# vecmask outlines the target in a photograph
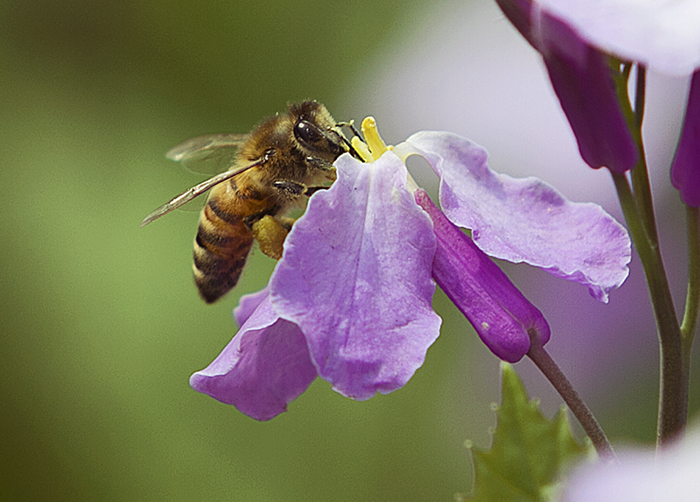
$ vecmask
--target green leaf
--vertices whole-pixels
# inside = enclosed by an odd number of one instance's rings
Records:
[[[581,445],[572,435],[564,405],[551,420],[543,416],[536,400],[529,401],[524,385],[511,365],[502,363],[502,404],[497,409],[497,426],[493,434],[493,443],[490,451],[471,446],[475,472],[473,501],[523,502],[556,500],[556,496],[560,491],[562,476],[570,465],[591,452],[593,448]]]

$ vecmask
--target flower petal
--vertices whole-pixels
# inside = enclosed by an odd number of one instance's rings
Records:
[[[590,203],[573,203],[561,196],[555,189],[536,178],[516,179],[493,171],[487,166],[487,151],[470,141],[451,133],[419,132],[394,149],[403,157],[412,153],[420,154],[431,164],[441,178],[440,187],[440,201],[444,214],[456,225],[471,229],[474,242],[485,252],[491,256],[516,263],[523,262],[542,268],[556,276],[586,285],[596,299],[607,303],[608,291],[621,285],[629,273],[627,266],[631,258],[631,243],[626,230],[600,207]]]
[[[297,326],[282,319],[274,313],[267,296],[249,317],[234,338],[208,367],[192,375],[189,382],[192,388],[227,404],[232,404],[240,411],[257,420],[268,420],[285,411],[288,404],[305,391],[318,374],[310,360],[305,338]]]
[[[681,197],[686,204],[692,207],[700,207],[700,70],[697,70],[692,79],[689,94],[683,129],[671,172],[672,185],[681,192]]]
[[[671,75],[688,75],[700,66],[700,1],[691,0],[538,0],[542,8],[570,24],[589,42],[602,50],[616,55],[622,59],[640,62],[654,70]]]
[[[695,429],[686,437],[660,451],[649,449],[630,448],[617,452],[617,461],[613,463],[607,462],[587,463],[581,465],[569,474],[569,483],[561,500],[569,502],[616,502],[620,501],[649,502],[665,501],[682,502],[695,502],[700,492],[700,478],[697,473],[700,468],[700,436]]]
[[[269,293],[269,286],[267,286],[259,292],[244,295],[239,299],[239,304],[233,311],[233,316],[239,326],[243,326],[249,318],[256,310],[260,304],[268,299]]]
[[[638,150],[618,98],[607,55],[587,44],[565,23],[545,12],[539,20],[537,36],[547,70],[553,87],[575,135],[581,156],[593,168],[607,167],[614,172],[622,173],[633,168],[639,157]]]
[[[433,264],[433,276],[442,289],[471,323],[482,340],[495,355],[504,360],[513,363],[519,361],[530,349],[532,335],[542,347],[550,339],[550,328],[542,313],[524,297],[502,270],[438,209],[423,190],[416,190],[415,200],[432,218],[437,239],[437,247]]]
[[[375,162],[364,164],[347,155],[336,160],[338,179],[329,190],[320,191],[311,198],[305,215],[296,222],[285,243],[284,255],[270,281],[272,303],[280,316],[299,325],[306,336],[314,363],[322,377],[333,384],[334,389],[344,395],[361,400],[371,398],[376,392],[387,393],[402,387],[422,364],[427,350],[437,337],[441,321],[430,306],[435,287],[431,277],[431,267],[436,244],[430,219],[416,204],[405,188],[407,173],[402,161],[389,151]]]
[[[495,1],[506,17],[526,40],[541,53],[538,40],[533,36],[532,25],[532,15],[533,7],[537,6],[532,4],[534,0],[497,0]]]

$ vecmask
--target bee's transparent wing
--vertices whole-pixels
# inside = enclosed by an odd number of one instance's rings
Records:
[[[260,160],[244,166],[236,167],[215,176],[189,189],[158,208],[152,212],[143,220],[139,226],[140,228],[187,203],[198,196],[206,192],[218,184],[231,178],[249,169],[262,164],[266,160],[262,157]]]
[[[191,171],[202,174],[215,174],[228,170],[233,162],[237,150],[248,138],[248,134],[214,134],[192,138],[170,149],[166,154],[167,158],[180,163]]]

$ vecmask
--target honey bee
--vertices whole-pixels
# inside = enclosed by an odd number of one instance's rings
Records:
[[[284,241],[294,221],[289,215],[292,210],[303,208],[307,198],[320,189],[328,188],[337,176],[332,163],[344,152],[360,158],[340,129],[344,124],[336,123],[324,105],[314,101],[305,101],[299,104],[288,104],[288,112],[265,119],[248,134],[218,134],[193,138],[171,149],[167,154],[168,159],[180,162],[198,161],[231,155],[228,169],[179,195],[147,216],[139,226],[142,227],[188,202],[207,191],[211,190],[200,216],[198,229],[194,242],[193,263],[194,279],[201,296],[208,304],[217,301],[237,284],[254,240],[258,242],[262,252],[275,259],[281,258]]]

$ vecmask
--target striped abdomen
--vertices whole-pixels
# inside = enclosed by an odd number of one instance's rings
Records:
[[[238,281],[253,243],[253,234],[244,221],[245,216],[231,211],[232,207],[223,207],[218,197],[210,197],[200,217],[198,231],[195,239],[193,256],[194,260],[193,267],[195,282],[202,297],[207,303],[213,303],[232,289]]]

